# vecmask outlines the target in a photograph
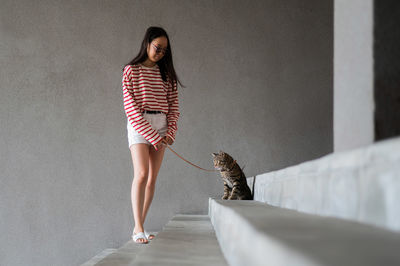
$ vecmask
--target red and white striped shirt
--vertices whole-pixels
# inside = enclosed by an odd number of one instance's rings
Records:
[[[167,118],[168,127],[166,135],[175,140],[177,128],[177,122],[180,114],[179,110],[177,85],[175,80],[173,88],[170,83],[162,80],[161,74],[157,64],[151,68],[139,64],[125,66],[123,73],[122,83],[123,91],[124,108],[128,119],[134,128],[139,133],[154,146],[163,139],[156,130],[152,128],[149,122],[143,117],[142,112],[145,110],[151,110],[160,111],[166,114]]]

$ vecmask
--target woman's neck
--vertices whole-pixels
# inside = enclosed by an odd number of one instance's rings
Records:
[[[145,61],[140,64],[144,65],[145,67],[149,67],[150,68],[155,66],[157,64],[153,62],[148,59],[145,60]]]

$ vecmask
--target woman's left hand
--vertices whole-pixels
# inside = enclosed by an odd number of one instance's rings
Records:
[[[170,137],[166,136],[163,138],[163,142],[169,144],[167,145],[172,145],[174,141],[170,138]]]

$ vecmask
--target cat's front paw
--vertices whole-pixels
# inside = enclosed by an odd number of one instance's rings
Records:
[[[225,195],[220,199],[225,200],[227,200],[229,196],[230,195]]]
[[[228,200],[237,200],[238,199],[237,195],[234,194],[230,196],[229,195]]]

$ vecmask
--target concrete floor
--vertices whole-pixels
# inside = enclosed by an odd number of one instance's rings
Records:
[[[133,265],[138,266],[154,266],[161,265],[165,266],[172,265],[211,266],[221,266],[228,265],[225,260],[215,235],[215,233],[209,218],[207,215],[178,215],[171,219],[154,240],[150,242],[149,247],[143,250],[137,257]]]
[[[227,265],[215,235],[215,232],[209,219],[208,215],[176,215],[171,219],[149,244],[138,244],[130,240],[123,246],[116,250],[108,249],[97,255],[81,266],[154,266],[161,265],[166,266],[171,265],[212,266],[223,266]]]
[[[130,240],[118,249],[107,249],[98,254],[91,259],[87,262],[80,266],[123,266],[132,265],[132,264],[136,258],[137,254],[139,253],[144,249],[150,245],[143,245],[137,244]]]

